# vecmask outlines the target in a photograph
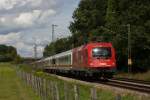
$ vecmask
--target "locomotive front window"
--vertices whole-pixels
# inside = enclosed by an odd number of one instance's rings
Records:
[[[96,47],[98,48],[94,48],[92,51],[92,56],[98,58],[107,58],[111,57],[111,48],[105,47]]]

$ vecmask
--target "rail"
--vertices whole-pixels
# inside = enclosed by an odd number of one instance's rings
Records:
[[[145,80],[144,82],[143,80],[143,84],[141,80],[140,82],[138,81],[139,82],[132,80],[133,81],[126,79],[127,80],[123,79],[125,80],[113,79],[109,79],[107,83],[106,81],[105,84],[118,87],[129,89],[137,91],[146,93],[150,93],[150,84],[146,84]]]

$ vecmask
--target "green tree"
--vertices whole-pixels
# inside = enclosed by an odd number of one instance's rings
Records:
[[[17,52],[16,48],[12,47],[13,46],[0,45],[0,62],[4,62],[13,61],[18,55],[17,56]]]
[[[105,26],[116,33],[115,37],[114,37],[113,41],[112,41],[117,50],[117,54],[118,60],[119,65],[121,66],[121,64],[127,66],[128,47],[127,42],[128,44],[128,35],[127,26],[125,25],[130,24],[131,26],[131,42],[132,50],[133,68],[135,70],[139,69],[141,70],[148,69],[149,64],[150,64],[148,61],[150,57],[150,44],[149,40],[150,36],[149,34],[150,32],[149,28],[150,26],[149,21],[150,23],[150,13],[149,15],[150,8],[149,3],[150,5],[150,1],[146,0],[142,1],[144,0],[109,0],[108,3],[107,13],[106,20],[107,22]]]
[[[23,59],[18,55],[17,54],[13,61],[16,65],[17,64],[22,63]]]
[[[50,56],[55,54],[59,53],[72,49],[72,46],[73,42],[72,37],[69,37],[65,38],[57,39],[57,41],[53,42],[46,46],[43,53],[44,57]]]
[[[79,44],[79,45],[87,42],[90,40],[92,40],[91,38],[97,37],[97,34],[99,37],[100,33],[99,34],[95,33],[97,29],[101,28],[99,27],[105,25],[105,19],[107,4],[107,0],[81,0],[81,1],[77,9],[74,11],[73,16],[74,21],[72,23],[71,21],[70,28],[69,26],[71,32],[73,33],[71,34],[76,34],[73,36],[79,36],[77,37],[73,37],[78,39],[78,38],[82,39]]]
[[[127,24],[131,24],[131,42],[132,52],[133,66],[134,70],[141,70],[150,69],[149,64],[150,66],[150,12],[150,5],[149,7],[150,1],[148,0],[81,0],[77,9],[74,11],[73,16],[73,20],[70,24],[69,28],[72,33],[72,37],[64,38],[50,44],[45,48],[44,53],[45,56],[53,55],[53,48],[55,45],[55,53],[57,53],[71,49],[72,47],[76,47],[84,44],[91,41],[95,41],[112,42],[116,50],[117,56],[117,62],[120,69],[122,69],[127,68],[128,50],[128,31]]]

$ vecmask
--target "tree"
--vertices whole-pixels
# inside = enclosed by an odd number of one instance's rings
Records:
[[[73,41],[71,37],[66,37],[68,38],[63,38],[56,40],[58,41],[53,42],[46,46],[43,53],[44,57],[51,56],[55,54],[59,53],[72,49],[72,45]]]
[[[146,0],[142,1],[144,0],[109,0],[108,3],[107,13],[106,20],[107,21],[106,26],[107,27],[117,33],[115,36],[113,41],[112,41],[114,45],[117,50],[118,62],[121,67],[121,64],[127,66],[128,46],[127,44],[128,42],[127,26],[125,25],[130,24],[131,26],[131,40],[132,52],[133,66],[133,70],[142,70],[148,69],[149,64],[150,64],[148,61],[150,57],[150,44],[149,39],[150,37],[149,32],[150,34],[150,29],[149,31],[150,26],[149,21],[150,23],[150,17],[149,10],[150,12],[150,7],[149,5],[150,1]],[[115,13],[110,13],[110,12],[114,12]]]
[[[17,57],[15,57],[13,62],[16,64],[22,63],[23,59],[18,55],[15,56]]]
[[[131,44],[133,64],[133,70],[145,70],[150,69],[149,64],[150,66],[150,12],[150,5],[149,7],[150,1],[148,0],[81,0],[77,9],[74,11],[73,16],[73,20],[70,24],[69,28],[72,33],[72,36],[67,38],[61,39],[48,45],[45,49],[45,50],[44,54],[48,55],[52,55],[52,49],[54,45],[55,47],[56,53],[57,53],[71,49],[72,47],[76,47],[84,44],[91,41],[112,42],[114,47],[115,47],[117,54],[117,62],[119,67],[117,68],[122,69],[127,68],[128,50],[128,31],[127,24],[131,24],[131,33],[130,31],[131,39]]]
[[[0,45],[0,62],[2,62],[13,61],[17,55],[17,51],[16,48],[12,47],[13,46]]]
[[[107,4],[107,0],[81,0],[81,1],[78,8],[74,11],[73,16],[74,21],[72,22],[71,23],[69,29],[70,27],[70,30],[74,36],[78,35],[77,36],[79,37],[75,37],[74,38],[78,38],[77,39],[82,37],[81,44],[82,42],[82,44],[87,42],[92,39],[90,38],[93,37],[97,36],[97,34],[95,34],[95,31],[101,26],[105,25],[105,19]],[[100,33],[99,34],[100,36]],[[91,34],[93,35],[90,35]]]

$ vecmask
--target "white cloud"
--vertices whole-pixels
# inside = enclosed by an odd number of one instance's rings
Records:
[[[7,10],[13,9],[13,8],[18,6],[18,7],[27,5],[27,4],[32,6],[36,6],[35,7],[40,5],[42,2],[42,0],[0,0],[0,10],[4,9]]]
[[[39,6],[42,2],[44,0],[27,0],[29,4],[30,2],[31,6]]]
[[[33,37],[37,38],[38,50],[38,56],[42,56],[43,49],[45,45],[51,42],[51,24],[57,24],[58,26],[55,30],[55,39],[58,38],[67,36],[69,32],[68,28],[67,30],[72,15],[71,12],[73,12],[73,8],[72,8],[78,0],[0,0],[0,44],[4,44],[11,45],[17,48],[18,52],[21,56],[29,57],[33,57],[33,45],[35,41],[33,41]]]
[[[52,9],[48,9],[48,10],[42,12],[41,17],[40,15],[39,21],[42,22],[47,21],[49,17],[55,15],[56,13],[56,11]]]
[[[0,17],[0,25],[2,26],[6,26],[9,22],[12,23],[8,17],[7,16],[5,17]]]
[[[18,42],[18,39],[19,41],[21,37],[20,33],[10,33],[7,35],[0,35],[0,44],[13,44],[17,42]]]
[[[56,13],[56,11],[52,9],[49,9],[44,11],[40,10],[35,10],[28,12],[24,12],[17,14],[19,15],[13,16],[9,16],[3,17],[5,16],[1,17],[0,18],[0,26],[6,27],[10,28],[9,27],[13,28],[18,27],[16,28],[20,27],[21,28],[34,27],[38,26],[42,24],[46,24],[48,22],[49,18],[50,17],[55,15]]]
[[[0,22],[3,23],[6,21],[6,18],[2,17],[1,19],[0,17]]]
[[[6,9],[7,10],[12,9],[17,2],[19,0],[0,0],[0,9]]]
[[[14,22],[19,25],[23,26],[27,27],[25,26],[30,26],[34,25],[36,21],[37,21],[41,14],[41,11],[39,10],[34,10],[34,11],[26,13],[22,13],[17,17],[14,19]]]
[[[34,55],[33,49],[34,45],[35,40],[34,42],[32,38],[32,41],[28,41],[27,38],[29,37],[25,37],[22,33],[18,32],[20,33],[10,33],[6,35],[0,35],[0,44],[4,44],[13,46],[17,48],[18,53],[25,57],[33,57]],[[37,51],[38,53],[38,57],[42,57],[42,55],[44,47],[42,44],[44,44],[45,40],[39,40],[37,41],[38,43]]]

